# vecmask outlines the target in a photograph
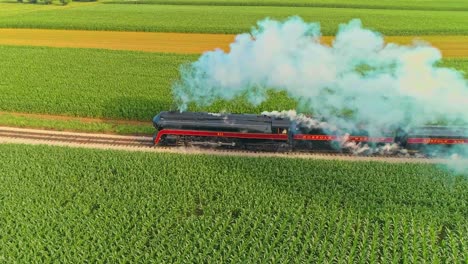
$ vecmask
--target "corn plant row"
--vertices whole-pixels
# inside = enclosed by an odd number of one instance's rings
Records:
[[[461,11],[468,11],[468,4],[455,0],[441,2],[433,0],[421,2],[415,1],[411,2],[403,0],[392,1],[386,0],[377,2],[369,0],[352,0],[348,1],[340,0],[318,0],[314,1],[302,0],[291,0],[287,1],[275,0],[196,0],[134,0],[130,1],[114,0],[108,0],[105,2],[118,3],[122,3],[156,4],[183,5],[210,5],[233,6],[280,6],[303,7],[319,7],[342,8],[355,8],[378,9],[411,10],[418,10]]]
[[[166,154],[134,153],[26,145],[0,145],[0,226],[0,256],[6,263],[63,262],[153,262],[157,263],[190,262],[242,263],[251,262],[311,263],[337,262],[398,263],[402,262],[451,263],[467,261],[468,213],[468,180],[465,176],[452,174],[431,165],[409,164],[362,163],[264,158],[223,157]]]
[[[310,22],[320,21],[323,35],[334,35],[340,23],[344,23],[355,18],[360,18],[365,26],[387,35],[468,35],[468,11],[410,10],[397,10],[354,8],[295,7],[249,6],[163,5],[132,5],[105,3],[100,3],[92,5],[81,5],[77,3],[71,8],[64,7],[60,8],[54,7],[46,8],[39,6],[33,10],[29,7],[18,10],[18,6],[7,3],[0,3],[0,27],[13,28],[42,28],[65,29],[104,30],[134,31],[173,32],[222,33],[239,33],[248,32],[257,21],[268,17],[278,19],[283,19],[294,15],[298,15]],[[466,3],[461,5],[466,8]]]
[[[188,63],[197,60],[197,55],[183,55],[121,51],[57,48],[0,46],[0,57],[2,61],[0,68],[0,111],[22,112],[48,114],[58,114],[85,117],[99,117],[115,119],[127,119],[149,121],[157,112],[177,108],[174,103],[171,89],[173,82],[179,78],[178,71],[181,64]],[[208,107],[198,107],[192,104],[189,110],[198,111],[225,111],[237,113],[259,113],[263,111],[270,111],[296,108],[297,104],[284,93],[275,93],[271,92],[269,100],[257,106],[250,105],[242,96],[231,101],[219,101]],[[458,59],[445,61],[444,65],[468,72],[468,59]]]

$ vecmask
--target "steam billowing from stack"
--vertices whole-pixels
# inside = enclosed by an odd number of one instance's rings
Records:
[[[320,43],[320,28],[318,23],[307,23],[295,16],[283,22],[267,19],[258,22],[258,26],[250,33],[240,34],[230,46],[231,50],[227,53],[221,50],[206,52],[195,62],[181,70],[181,81],[175,84],[173,91],[182,112],[190,102],[201,106],[209,105],[218,99],[231,99],[248,93],[248,100],[255,105],[266,100],[266,91],[270,89],[287,92],[289,96],[310,107],[310,112],[317,116],[326,118],[329,123],[345,126],[362,123],[378,127],[403,124],[418,125],[435,122],[442,119],[446,121],[468,121],[468,84],[462,73],[452,69],[435,66],[442,58],[439,50],[424,43],[415,43],[410,46],[384,43],[384,37],[378,33],[362,27],[360,20],[355,19],[346,24],[341,24],[334,41],[330,47]],[[352,115],[340,116],[341,112],[352,112]]]
[[[230,53],[219,50],[204,53],[197,61],[181,69],[181,80],[173,86],[173,92],[180,105],[180,110],[184,111],[189,103],[206,106],[219,99],[229,100],[247,93],[250,103],[258,104],[267,99],[266,93],[268,89],[287,92],[289,96],[295,99],[316,117],[324,118],[331,124],[346,128],[352,128],[357,124],[366,124],[367,128],[375,131],[394,126],[414,126],[437,122],[443,119],[445,123],[468,123],[468,84],[461,72],[435,65],[442,59],[440,51],[426,43],[419,42],[406,46],[384,42],[383,36],[376,32],[363,28],[360,20],[356,19],[339,26],[338,32],[331,46],[324,45],[320,41],[321,35],[319,23],[306,23],[300,17],[293,17],[282,22],[269,19],[262,20],[250,33],[240,34],[230,46]]]

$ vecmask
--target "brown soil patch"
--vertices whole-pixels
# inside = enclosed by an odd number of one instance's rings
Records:
[[[9,45],[43,46],[60,47],[87,48],[96,48],[118,50],[134,50],[152,52],[188,53],[196,54],[219,47],[227,51],[229,45],[234,39],[234,35],[206,34],[192,34],[141,32],[124,32],[102,31],[59,30],[27,29],[0,29],[0,44]]]
[[[464,57],[468,57],[468,36],[386,36],[385,39],[387,43],[391,43],[404,44],[406,45],[411,44],[416,41],[420,41],[428,43],[437,48],[442,52],[443,57],[451,58]],[[324,43],[330,44],[334,38],[327,36],[323,38]]]
[[[142,32],[91,31],[77,30],[55,30],[33,29],[0,29],[0,45],[48,46],[53,47],[96,48],[118,50],[134,50],[150,52],[163,52],[193,54],[197,54],[217,48],[225,50],[229,50],[229,44],[234,41],[235,35],[217,34],[170,33]],[[385,38],[389,42],[404,44],[412,43],[415,40],[422,40],[430,43],[441,50],[444,57],[468,57],[468,36],[390,36]],[[323,38],[323,42],[329,44],[333,39],[333,37],[327,36]]]

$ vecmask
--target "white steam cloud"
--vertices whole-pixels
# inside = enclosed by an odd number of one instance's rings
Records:
[[[384,37],[379,33],[362,27],[361,21],[357,18],[339,26],[338,32],[331,46],[321,44],[320,23],[308,23],[296,16],[283,21],[265,19],[261,21],[248,33],[238,35],[230,47],[230,52],[225,52],[219,49],[205,53],[195,62],[181,68],[181,79],[173,86],[173,92],[181,111],[185,111],[190,103],[200,106],[207,106],[220,99],[229,100],[246,95],[250,102],[257,105],[266,100],[268,90],[283,91],[299,102],[300,108],[314,114],[314,125],[324,126],[317,121],[324,118],[327,122],[341,128],[352,129],[364,125],[371,135],[396,127],[405,127],[436,123],[442,120],[447,124],[468,124],[468,83],[461,72],[454,69],[436,66],[442,57],[439,50],[423,42],[415,42],[411,45],[401,45],[384,42]],[[468,164],[461,169],[468,171]]]
[[[173,86],[173,91],[181,111],[186,110],[188,104],[192,102],[200,106],[207,106],[219,99],[229,100],[246,93],[251,103],[258,104],[267,99],[266,93],[268,89],[286,91],[288,95],[309,108],[315,117],[325,117],[328,122],[344,127],[349,127],[355,124],[371,124],[375,129],[395,125],[419,125],[435,122],[439,120],[468,122],[468,84],[462,73],[453,69],[438,67],[434,65],[441,60],[441,54],[439,50],[425,43],[419,42],[406,46],[384,42],[383,36],[376,32],[362,27],[360,20],[355,19],[346,24],[340,25],[335,39],[331,46],[320,43],[320,27],[318,23],[308,23],[297,17],[292,17],[283,22],[267,19],[260,21],[257,28],[252,29],[251,33],[240,34],[230,46],[231,50],[227,53],[219,49],[205,53],[195,62],[181,69],[181,80]],[[345,111],[348,115],[339,115]]]

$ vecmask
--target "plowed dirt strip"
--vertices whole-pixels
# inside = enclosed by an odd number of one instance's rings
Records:
[[[26,29],[0,29],[0,45],[7,45],[43,46],[58,47],[89,48],[96,48],[118,50],[131,50],[151,52],[161,52],[193,54],[201,53],[218,47],[227,50],[229,45],[234,39],[235,35],[209,34],[191,34],[142,32],[123,32],[101,31],[58,30]]]
[[[455,160],[433,159],[394,157],[365,157],[325,154],[293,153],[269,153],[263,152],[241,151],[218,150],[180,147],[156,147],[152,146],[152,138],[139,136],[124,136],[97,134],[52,131],[31,129],[25,129],[6,127],[0,127],[0,144],[22,144],[45,145],[103,149],[107,149],[131,151],[138,151],[162,153],[191,154],[213,155],[234,156],[265,157],[279,157],[330,160],[357,161],[377,161],[395,163],[458,163],[463,164],[468,161],[464,159]]]
[[[220,48],[227,51],[230,43],[234,41],[236,35],[214,34],[170,33],[138,32],[87,31],[75,30],[54,30],[32,29],[0,29],[0,45],[48,46],[53,47],[94,48],[121,50],[133,50],[151,52],[166,52],[175,53],[196,54],[217,48]],[[444,57],[468,57],[468,36],[390,36],[386,38],[387,42],[406,44],[412,43],[415,39],[428,42],[440,49]],[[322,38],[324,43],[329,44],[333,41],[333,37],[327,36]]]

